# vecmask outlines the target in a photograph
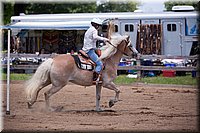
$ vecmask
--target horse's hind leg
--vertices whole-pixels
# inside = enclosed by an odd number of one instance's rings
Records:
[[[28,100],[27,105],[28,103],[28,108],[31,109],[32,105],[35,103],[38,96],[39,91],[36,92],[35,91],[31,99]]]
[[[56,86],[52,85],[52,86],[48,91],[44,93],[45,97],[46,107],[47,110],[54,111],[58,111],[62,109],[63,108],[54,108],[50,107],[50,102],[49,101],[50,97],[64,87],[62,86]]]
[[[32,89],[31,95],[32,93],[31,99],[29,99],[27,103],[28,105],[29,110],[36,101],[40,90],[46,86],[50,84],[50,82],[46,82],[48,83],[42,84],[36,89],[35,90],[37,91],[33,91]]]

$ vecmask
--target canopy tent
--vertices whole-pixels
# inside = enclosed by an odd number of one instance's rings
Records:
[[[67,30],[65,29],[72,30],[84,30],[88,29],[90,25],[90,21],[71,21],[59,22],[61,21],[57,22],[47,22],[41,21],[43,22],[18,22],[5,26],[1,26],[0,28],[5,29],[22,29],[39,30]]]
[[[8,31],[8,44],[7,61],[7,85],[6,102],[6,114],[10,114],[10,79],[10,42],[11,30],[23,30],[21,29],[30,30],[85,30],[89,28],[90,26],[90,21],[66,21],[62,22],[60,21],[50,22],[46,21],[48,22],[41,21],[43,22],[38,22],[32,21],[34,22],[18,22],[10,24],[11,25],[0,26],[0,29],[7,29]]]

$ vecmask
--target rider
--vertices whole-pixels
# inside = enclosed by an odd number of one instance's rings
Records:
[[[86,52],[86,53],[90,58],[90,59],[96,63],[96,66],[95,71],[93,76],[93,80],[97,82],[99,82],[100,76],[101,76],[101,72],[103,64],[101,60],[99,59],[97,54],[95,52],[96,48],[97,49],[96,45],[96,41],[98,40],[105,41],[103,42],[109,41],[109,39],[104,37],[98,36],[98,30],[101,25],[102,27],[102,22],[99,18],[95,18],[91,20],[91,25],[90,27],[86,32],[84,36],[84,44],[82,50]]]

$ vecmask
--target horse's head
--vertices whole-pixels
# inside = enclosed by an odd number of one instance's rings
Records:
[[[130,38],[130,36],[127,36],[126,38],[125,36],[125,40],[124,38],[121,43],[118,45],[118,49],[125,55],[127,56],[136,57],[138,53],[138,52],[132,45]]]
[[[121,53],[128,56],[132,56],[137,55],[138,51],[133,47],[131,43],[130,36],[123,36],[118,33],[115,32],[115,26],[113,22],[111,21],[108,22],[108,27],[107,38],[111,39],[110,40],[110,44],[109,42],[105,43],[107,44],[101,48],[102,52],[102,54],[100,58],[101,60],[107,58],[108,58],[115,54],[117,51],[121,51]]]

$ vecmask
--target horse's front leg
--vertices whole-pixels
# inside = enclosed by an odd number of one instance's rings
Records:
[[[119,95],[120,91],[113,82],[109,82],[105,84],[104,87],[115,91],[115,95],[114,99],[110,99],[109,103],[109,107],[112,107],[115,103],[119,101]]]
[[[96,86],[96,111],[102,111],[101,106],[100,108],[100,103],[101,93],[102,85],[98,84]]]

